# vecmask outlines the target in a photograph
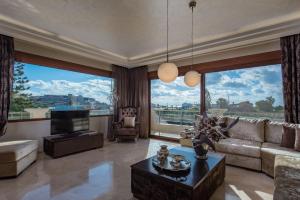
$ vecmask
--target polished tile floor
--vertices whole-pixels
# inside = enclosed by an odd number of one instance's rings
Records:
[[[130,189],[130,165],[154,154],[161,144],[168,144],[170,148],[179,145],[158,140],[151,139],[149,140],[140,140],[136,143],[129,142],[123,143],[106,143],[104,148],[81,153],[57,159],[52,159],[41,154],[39,160],[17,178],[0,180],[0,200],[103,200],[133,200]],[[249,200],[272,200],[273,184],[273,179],[270,178],[263,174],[238,168],[226,166],[226,178],[224,183],[215,193],[211,199],[216,200],[234,200],[238,199]]]

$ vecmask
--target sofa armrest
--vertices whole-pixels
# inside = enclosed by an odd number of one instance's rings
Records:
[[[285,156],[281,155],[277,155],[275,158],[275,188],[273,196],[273,200],[286,200],[299,199],[300,193],[300,159],[299,157]]]
[[[277,155],[275,158],[275,162],[274,166],[275,170],[275,181],[276,183],[276,178],[286,178],[290,179],[299,180],[300,182],[300,157],[287,156],[281,155]]]

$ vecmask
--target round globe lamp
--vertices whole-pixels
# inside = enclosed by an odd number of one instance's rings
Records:
[[[193,87],[199,84],[200,83],[201,75],[196,71],[190,71],[186,73],[184,77],[184,81],[187,86]]]
[[[169,83],[175,80],[177,80],[176,79],[178,75],[178,70],[177,66],[173,63],[164,63],[160,65],[158,69],[158,76],[160,80],[166,83]]]

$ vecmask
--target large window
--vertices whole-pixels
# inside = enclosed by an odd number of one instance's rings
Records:
[[[199,113],[200,103],[200,86],[192,87],[188,87],[184,84],[183,77],[179,77],[173,82],[168,84],[164,83],[158,79],[154,80],[151,80],[151,126],[152,134],[156,134],[167,133],[173,134],[175,133],[178,137],[178,133],[186,127],[192,125],[196,113]]]
[[[245,69],[225,71],[206,74],[206,108],[209,114],[214,115],[218,115],[239,116],[247,118],[265,118],[279,121],[283,121],[284,118],[283,113],[283,96],[282,85],[281,66],[279,63],[278,65],[274,65]]]
[[[91,115],[98,115],[109,114],[111,110],[111,106],[109,98],[111,94],[112,81],[111,78],[104,77],[53,68],[17,62],[14,69],[14,85],[11,106],[9,116],[10,120],[42,118],[49,118],[50,114],[50,110],[63,110],[86,109],[90,109]]]

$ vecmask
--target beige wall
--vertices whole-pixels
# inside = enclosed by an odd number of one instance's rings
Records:
[[[28,139],[39,140],[39,151],[43,151],[43,137],[51,135],[50,134],[50,120],[42,120],[41,121],[37,121],[15,122],[11,122],[8,124],[8,128],[7,132],[4,136],[0,138],[0,141],[15,140]],[[105,116],[101,116],[99,117],[91,117],[90,120],[90,130],[96,130],[96,131],[104,133],[104,138],[106,138],[108,127],[108,121],[109,117]]]

